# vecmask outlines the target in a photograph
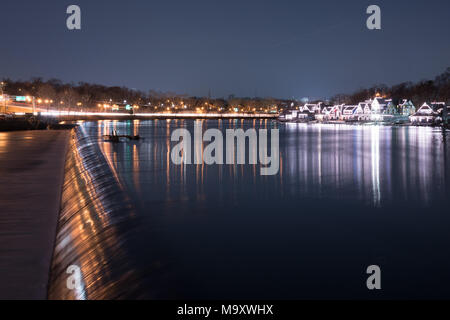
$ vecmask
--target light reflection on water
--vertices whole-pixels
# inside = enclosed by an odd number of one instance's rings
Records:
[[[370,263],[390,264],[393,284],[384,297],[401,297],[419,295],[426,292],[411,291],[407,279],[401,277],[402,263],[410,265],[409,276],[429,275],[415,282],[416,287],[424,286],[438,297],[446,296],[444,269],[450,267],[450,256],[438,250],[450,244],[448,234],[449,218],[441,213],[448,204],[448,151],[445,133],[433,128],[326,125],[281,124],[268,120],[200,120],[204,130],[211,128],[280,128],[280,171],[276,176],[260,176],[259,165],[172,165],[170,157],[170,149],[176,142],[170,142],[171,131],[184,126],[193,134],[194,120],[170,120],[128,121],[102,121],[83,124],[78,133],[79,138],[68,166],[75,168],[66,177],[66,185],[63,196],[63,210],[54,262],[50,298],[263,298],[360,297],[368,294],[361,284],[361,274]],[[76,296],[64,287],[65,269],[69,264],[80,264],[84,279],[84,290]],[[102,135],[111,133],[114,128],[119,134],[140,135],[143,140],[114,144],[102,141]],[[338,263],[339,276],[326,273],[328,265]],[[408,254],[404,242],[415,249],[415,255]]]
[[[396,128],[377,126],[339,126],[335,125],[299,126],[293,124],[287,126],[289,142],[281,152],[286,156],[284,163],[289,176],[284,179],[299,183],[313,195],[359,200],[379,206],[385,203],[402,201],[416,201],[424,205],[431,201],[430,194],[443,195],[445,191],[445,178],[448,174],[448,164],[446,167],[446,156],[448,152],[444,144],[442,133],[438,130],[430,128],[404,127]],[[330,191],[325,194],[324,190]]]

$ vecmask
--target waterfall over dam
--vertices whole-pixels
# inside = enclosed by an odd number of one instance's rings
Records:
[[[149,258],[145,274],[140,274],[136,267],[135,252],[140,246],[139,240],[134,237],[134,232],[139,226],[134,207],[124,191],[120,181],[114,169],[104,156],[97,137],[88,134],[82,126],[74,131],[65,165],[65,174],[56,242],[51,270],[51,277],[48,295],[49,299],[118,299],[157,298],[161,292],[155,289],[164,276],[160,271],[162,264],[155,258]],[[67,272],[71,266],[79,269],[81,273],[79,285],[75,288],[70,288],[69,282],[72,274]],[[154,286],[155,290],[148,290]]]

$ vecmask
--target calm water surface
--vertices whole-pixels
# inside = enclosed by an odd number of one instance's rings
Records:
[[[450,241],[449,192],[450,166],[449,137],[439,129],[406,127],[281,124],[271,120],[201,120],[203,128],[280,128],[280,171],[276,176],[260,176],[259,165],[173,165],[170,158],[170,149],[177,143],[169,141],[173,129],[184,127],[193,132],[194,120],[151,120],[146,121],[106,121],[81,123],[68,158],[61,217],[52,271],[50,298],[191,298],[214,299],[385,298],[450,297]],[[373,264],[380,265],[382,272],[382,291],[373,292],[366,289],[366,267]],[[82,289],[69,291],[66,287],[66,268],[72,264],[79,265],[83,274]],[[113,128],[121,134],[139,134],[144,140],[114,144],[102,141],[101,135],[110,133]]]

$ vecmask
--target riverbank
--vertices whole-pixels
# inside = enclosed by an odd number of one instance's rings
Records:
[[[64,171],[65,158],[71,134],[70,130],[34,130],[28,131],[0,132],[0,286],[0,299],[45,299],[47,295],[47,290],[51,260],[53,251],[59,211]]]

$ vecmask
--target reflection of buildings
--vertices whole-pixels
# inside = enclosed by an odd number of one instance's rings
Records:
[[[379,206],[381,198],[380,185],[380,129],[377,125],[371,128],[371,170],[372,186],[373,202],[374,206]]]
[[[280,181],[283,186],[290,186],[289,180],[302,181],[300,189],[308,193],[323,195],[323,190],[346,189],[346,193],[328,196],[339,196],[358,197],[376,205],[393,198],[397,194],[403,199],[412,198],[425,199],[426,192],[432,188],[432,181],[439,181],[443,178],[438,173],[443,167],[440,157],[439,144],[432,145],[432,131],[426,128],[404,127],[395,128],[374,126],[351,126],[322,124],[314,126],[290,123],[285,126],[286,133],[280,142],[285,138],[289,138],[287,146],[280,149]],[[128,128],[133,133],[151,136],[143,142],[128,147],[124,144],[115,149],[110,145],[104,150],[106,157],[121,174],[124,187],[130,188],[140,196],[143,183],[151,183],[155,188],[155,196],[170,200],[173,195],[181,192],[185,198],[194,197],[205,198],[209,191],[205,186],[214,176],[218,185],[226,180],[262,182],[258,169],[254,165],[250,170],[242,166],[172,165],[170,157],[170,135],[172,130],[179,127],[186,127],[193,130],[193,122],[180,120],[163,121],[157,120],[138,124],[140,128],[125,125],[121,122],[105,122],[105,127],[114,127],[119,131]],[[203,131],[214,126],[221,129],[251,126],[268,127],[268,120],[249,121],[231,120],[215,122],[202,121]],[[411,185],[417,185],[424,193],[417,194]],[[364,110],[370,107],[366,104],[359,104],[357,108]],[[124,176],[123,172],[131,173]],[[200,152],[205,148],[201,146]]]
[[[379,206],[386,202],[416,200],[426,204],[430,199],[429,195],[436,186],[444,184],[444,175],[445,163],[442,157],[442,144],[435,141],[436,136],[430,128],[405,127],[393,128],[380,126],[354,127],[324,124],[313,126],[298,124],[289,124],[286,126],[291,142],[282,150],[283,158],[283,185],[299,184],[297,191],[298,195],[314,197],[358,199],[374,206]]]

